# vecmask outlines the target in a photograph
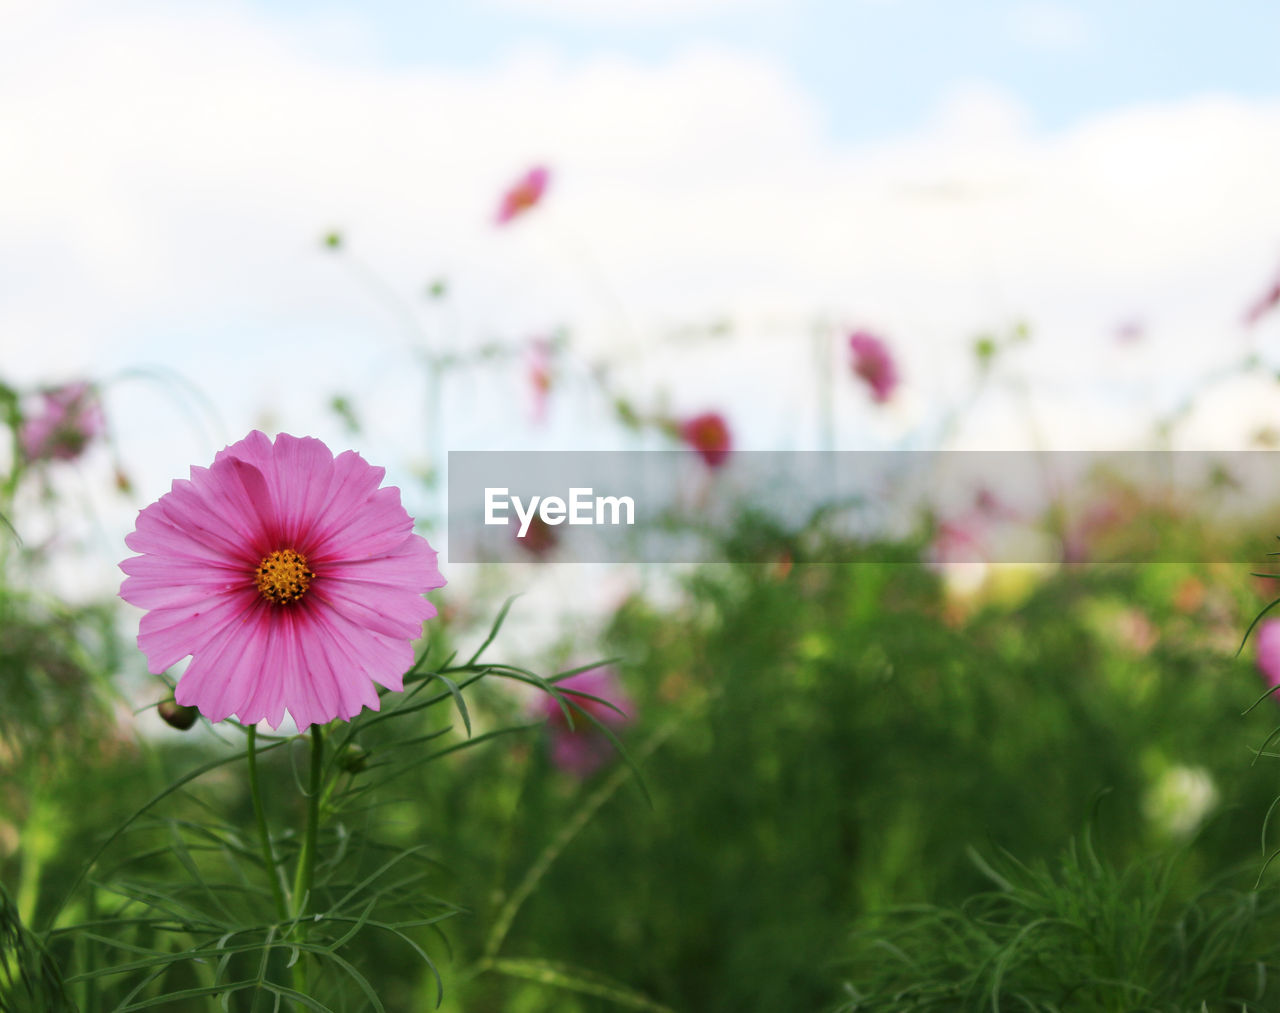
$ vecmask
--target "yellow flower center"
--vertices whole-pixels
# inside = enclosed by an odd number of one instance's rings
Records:
[[[272,552],[263,558],[255,572],[256,586],[263,597],[274,604],[289,605],[301,599],[306,593],[316,574],[308,568],[306,557],[290,548]]]

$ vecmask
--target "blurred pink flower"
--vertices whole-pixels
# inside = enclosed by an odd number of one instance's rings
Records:
[[[967,510],[940,521],[926,555],[927,561],[932,567],[937,568],[956,563],[983,563],[991,561],[990,541],[993,535],[998,534],[1005,525],[1019,521],[1022,515],[985,485],[975,492],[971,506]]]
[[[731,450],[732,442],[731,435],[726,421],[722,415],[716,412],[707,412],[688,419],[679,425],[679,433],[682,440],[701,455],[707,466],[714,469],[723,465],[727,459]]]
[[[587,777],[608,761],[614,751],[614,746],[607,736],[586,717],[574,712],[572,729],[561,707],[554,697],[546,694],[541,703],[550,734],[550,753],[552,762],[562,770],[580,778]],[[632,721],[633,705],[621,686],[615,670],[607,665],[580,672],[555,684],[574,704],[611,729],[621,728]],[[613,707],[575,694],[584,693],[608,702]]]
[[[80,381],[42,392],[42,403],[39,411],[23,420],[19,436],[24,455],[30,461],[55,459],[69,461],[79,457],[90,442],[105,432],[105,419],[99,399],[90,384]]]
[[[969,517],[953,521],[944,521],[938,525],[934,538],[927,550],[926,559],[929,566],[936,569],[955,564],[986,563],[989,557],[984,528],[978,519]]]
[[[287,710],[300,729],[381,707],[374,683],[399,692],[424,621],[437,613],[422,593],[446,584],[437,567],[435,551],[416,533],[395,487],[378,488],[385,473],[349,450],[336,458],[320,440],[281,435],[273,442],[258,430],[217,454],[211,468],[192,467],[190,480],[174,480],[171,490],[141,512],[125,544],[139,554],[123,561],[122,599],[149,611],[141,618],[138,642],[152,673],[159,674],[188,656],[192,658],[175,691],[176,704],[195,707],[215,723],[235,714],[246,725],[264,720],[277,729]]]
[[[539,338],[531,342],[527,357],[527,374],[533,397],[533,421],[539,423],[545,420],[547,400],[552,384],[552,346],[550,341],[544,338]]]
[[[510,524],[516,541],[520,548],[536,559],[545,559],[558,545],[560,540],[556,528],[543,520],[540,513],[535,513],[529,520],[524,536],[519,535],[520,522],[518,518],[512,518]]]
[[[1107,496],[1089,504],[1080,517],[1071,518],[1063,535],[1062,548],[1062,562],[1072,564],[1079,564],[1097,560],[1096,555],[1103,547],[1099,544],[1107,535],[1111,534],[1128,519],[1128,511],[1118,499],[1112,496]]]
[[[976,492],[974,496],[972,511],[975,515],[986,520],[995,521],[1007,521],[1019,519],[1020,513],[1009,505],[1000,497],[988,487],[982,486]]]
[[[886,345],[882,340],[866,331],[856,331],[850,335],[849,342],[852,355],[852,367],[855,374],[868,384],[874,401],[881,403],[888,401],[899,384],[900,380],[895,362]]]
[[[1136,344],[1144,338],[1146,333],[1146,327],[1142,320],[1137,318],[1130,318],[1121,322],[1117,327],[1115,333],[1115,339],[1119,344],[1128,345]]]
[[[1272,618],[1263,621],[1258,628],[1256,643],[1256,663],[1259,671],[1268,687],[1280,686],[1280,619]]]
[[[1138,608],[1126,609],[1116,616],[1111,624],[1113,634],[1120,645],[1127,650],[1140,655],[1146,655],[1159,642],[1160,634],[1156,625]]]
[[[496,224],[501,225],[506,224],[535,207],[542,200],[550,178],[549,170],[542,166],[535,166],[511,186],[503,196],[496,215]]]
[[[1244,322],[1247,326],[1253,326],[1265,315],[1280,305],[1280,278],[1277,278],[1265,294],[1260,297],[1245,313]]]

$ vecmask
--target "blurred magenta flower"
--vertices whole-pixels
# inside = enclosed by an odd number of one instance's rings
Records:
[[[505,192],[496,215],[496,224],[505,225],[538,205],[542,199],[550,179],[549,170],[542,166],[534,166]]]
[[[972,511],[977,517],[991,521],[1003,521],[1019,519],[1019,513],[987,486],[979,487],[974,496]]]
[[[1097,562],[1099,553],[1105,553],[1107,540],[1119,530],[1132,518],[1133,508],[1115,495],[1109,493],[1101,498],[1089,503],[1080,516],[1069,518],[1062,540],[1062,562],[1072,564],[1079,564],[1092,561]]]
[[[1141,319],[1134,317],[1123,320],[1115,329],[1115,339],[1117,343],[1125,345],[1138,344],[1146,336],[1146,328],[1144,323]]]
[[[716,412],[708,412],[686,419],[679,427],[679,437],[702,457],[707,466],[714,469],[723,465],[727,459],[731,450],[732,442],[731,435],[726,421],[722,415]]]
[[[984,527],[979,520],[972,517],[966,517],[952,521],[944,521],[938,524],[934,537],[926,552],[926,563],[935,569],[956,564],[988,563],[990,554],[986,543]]]
[[[1247,326],[1253,326],[1265,315],[1280,305],[1280,278],[1276,278],[1270,288],[1245,312],[1244,321]]]
[[[560,541],[556,528],[543,520],[540,513],[535,513],[529,520],[523,537],[519,536],[520,522],[518,518],[512,518],[511,527],[517,543],[521,549],[536,559],[544,559],[556,549]]]
[[[40,410],[23,420],[19,435],[23,453],[29,461],[52,460],[70,461],[80,456],[90,442],[105,432],[105,417],[97,394],[89,383],[82,381],[43,391]]]
[[[881,339],[866,331],[856,331],[849,336],[853,372],[869,386],[874,401],[881,403],[888,401],[899,384],[900,380],[895,362],[886,345]]]
[[[378,488],[385,474],[350,450],[335,458],[322,441],[281,434],[274,442],[258,431],[219,452],[210,468],[192,467],[190,480],[174,480],[170,491],[141,511],[126,544],[139,555],[123,560],[122,599],[149,611],[141,618],[138,642],[152,673],[161,673],[185,657],[192,658],[175,691],[176,704],[195,707],[215,723],[235,714],[246,725],[264,720],[277,729],[287,710],[300,729],[381,707],[374,683],[399,692],[423,623],[437,612],[422,593],[444,585],[432,547],[414,529],[396,487]]]
[[[545,338],[537,338],[530,343],[527,356],[527,375],[533,398],[533,421],[538,424],[545,420],[547,402],[553,379],[552,368],[553,351],[551,342]]]
[[[1259,671],[1268,687],[1280,686],[1280,619],[1272,618],[1263,621],[1258,628],[1256,647],[1256,663]]]
[[[607,736],[582,715],[574,713],[572,729],[561,707],[554,697],[546,694],[541,705],[546,716],[550,737],[550,753],[552,762],[562,770],[580,778],[587,777],[608,761],[615,748]],[[633,705],[621,686],[615,670],[607,665],[582,671],[555,684],[577,706],[611,729],[621,728],[632,721]],[[583,693],[607,702],[613,706],[577,695]]]
[[[991,561],[990,540],[1004,526],[1021,519],[1020,514],[989,488],[984,486],[975,491],[971,506],[967,510],[940,520],[926,555],[927,562],[935,568],[957,563],[986,563]]]

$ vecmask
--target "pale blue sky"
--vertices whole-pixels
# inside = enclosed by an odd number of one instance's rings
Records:
[[[770,0],[721,3],[699,13],[620,17],[611,22],[559,9],[586,6],[585,2],[516,0],[450,5],[387,0],[368,0],[360,5],[309,0],[257,0],[255,7],[312,25],[328,15],[353,20],[368,28],[366,55],[386,66],[473,68],[496,66],[521,48],[536,47],[571,61],[616,54],[643,63],[661,63],[694,46],[722,46],[775,61],[822,105],[832,139],[848,143],[876,140],[914,127],[928,116],[948,88],[958,82],[986,82],[1014,96],[1030,110],[1033,126],[1051,131],[1070,126],[1100,112],[1132,104],[1177,101],[1209,93],[1227,93],[1248,99],[1280,96],[1276,41],[1280,39],[1280,4],[1260,0],[1212,5],[1171,0],[956,2],[952,0]],[[596,7],[643,7],[639,0],[602,0]]]

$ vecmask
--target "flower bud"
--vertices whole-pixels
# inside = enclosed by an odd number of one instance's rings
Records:
[[[352,742],[343,747],[338,754],[336,760],[338,767],[344,772],[354,774],[363,771],[367,766],[370,755],[368,750],[356,743]]]
[[[199,713],[197,708],[178,704],[172,697],[161,702],[157,708],[159,714],[164,721],[172,727],[181,731],[189,730],[195,724]]]

